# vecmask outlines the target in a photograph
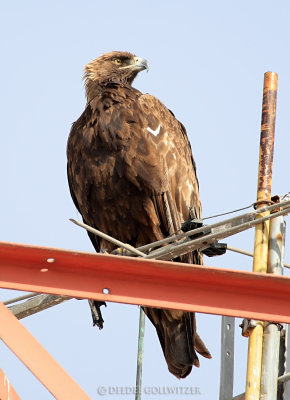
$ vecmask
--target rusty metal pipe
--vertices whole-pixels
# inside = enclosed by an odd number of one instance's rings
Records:
[[[274,72],[266,72],[264,76],[263,102],[262,107],[261,135],[260,140],[259,170],[258,173],[257,201],[259,202],[271,200],[272,174],[274,143],[276,108],[277,91],[278,75]]]
[[[260,208],[271,201],[272,172],[274,145],[274,138],[276,109],[277,87],[278,75],[273,72],[266,72],[264,76],[264,82],[262,112],[261,131],[259,161],[257,195],[257,200],[256,207]],[[260,399],[261,372],[262,366],[263,332],[264,324],[258,321],[253,329],[249,331],[248,356],[246,386],[245,400],[256,400]],[[253,272],[267,273],[268,250],[269,230],[269,221],[256,225],[253,264]],[[263,213],[258,217],[267,215]]]

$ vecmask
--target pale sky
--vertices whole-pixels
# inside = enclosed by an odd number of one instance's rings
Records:
[[[84,110],[85,100],[82,79],[83,65],[105,52],[115,50],[129,51],[147,59],[150,65],[149,73],[140,73],[134,84],[136,88],[159,98],[186,127],[196,162],[204,217],[249,205],[255,201],[256,193],[263,79],[264,72],[271,70],[279,73],[276,132],[272,193],[282,195],[289,191],[289,123],[290,63],[289,48],[290,26],[290,3],[282,0],[273,1],[263,0],[237,2],[224,0],[218,1],[173,0],[121,1],[28,1],[1,2],[1,93],[2,129],[0,149],[2,229],[0,240],[77,250],[94,251],[86,233],[68,221],[70,217],[80,219],[70,197],[66,176],[66,143],[71,125]],[[125,396],[98,396],[98,386],[131,386],[135,383],[139,307],[109,303],[103,314],[105,325],[102,331],[92,327],[90,311],[86,301],[72,300],[21,321],[29,330],[93,399],[134,398]],[[198,387],[201,394],[187,396],[176,395],[162,396],[166,400],[189,398],[209,400],[218,398],[220,363],[220,316],[197,315],[198,331],[212,353],[213,360],[200,359],[200,369],[195,368],[187,379],[179,381],[168,372],[155,330],[147,319],[146,323],[143,386]],[[2,342],[0,348],[0,365],[21,398],[48,400],[53,398]],[[234,394],[244,392],[248,340],[242,337],[237,319]],[[205,258],[205,265],[251,271],[251,259],[229,253],[219,258]],[[253,251],[253,230],[228,239],[228,244]],[[0,290],[1,300],[14,297],[16,293]],[[286,259],[289,263],[289,238],[286,238]],[[143,399],[151,400],[159,396],[144,395]]]

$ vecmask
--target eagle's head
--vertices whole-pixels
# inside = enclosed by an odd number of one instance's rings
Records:
[[[92,61],[85,66],[84,77],[87,97],[89,102],[93,93],[96,92],[97,88],[110,82],[120,84],[131,84],[139,72],[145,69],[148,69],[148,64],[146,60],[128,52],[112,51],[114,52],[106,53]]]

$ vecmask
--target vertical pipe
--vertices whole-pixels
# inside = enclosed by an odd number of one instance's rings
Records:
[[[267,72],[264,76],[262,115],[259,160],[257,195],[257,209],[271,201],[272,172],[274,141],[276,108],[277,86],[278,75],[273,72]],[[258,321],[255,327],[249,332],[248,355],[246,385],[245,400],[260,400],[261,363],[262,359],[263,323]],[[253,272],[267,273],[269,226],[269,221],[257,225],[255,231],[254,255],[253,262]],[[266,213],[261,213],[260,217],[267,215]]]
[[[286,325],[286,328],[282,330],[280,337],[279,358],[279,362],[278,373],[279,377],[283,376],[285,374],[286,368],[286,364],[285,360],[286,356],[286,345],[287,329],[288,325]],[[285,399],[283,395],[285,384],[279,384],[278,382],[277,396],[277,400],[287,400],[287,396]],[[288,396],[289,400],[290,396]]]
[[[286,224],[283,216],[279,216],[274,218],[270,221],[270,232],[269,253],[269,257],[268,272],[277,275],[283,275],[284,256],[285,250],[285,238]]]
[[[138,345],[137,364],[136,383],[135,400],[141,400],[142,388],[142,367],[143,363],[144,341],[145,319],[145,314],[141,306],[140,309],[139,324]]]
[[[284,344],[284,363],[283,368],[284,366],[283,374],[289,374],[290,372],[290,325],[288,324],[287,323],[285,331]],[[288,381],[283,384],[283,389],[279,391],[281,395],[281,392],[283,397],[279,398],[279,400],[289,400],[290,398],[290,381]]]
[[[277,400],[277,391],[278,369],[279,357],[280,335],[280,330],[276,324],[267,322],[265,324],[263,339],[262,371],[261,372],[261,399],[266,400]]]
[[[262,366],[261,389],[261,399],[266,400],[277,400],[277,384],[278,376],[279,358],[280,336],[280,326],[270,322],[265,322],[263,345]],[[284,216],[274,218],[270,222],[270,235],[268,251],[268,272],[277,275],[282,275],[283,273],[285,238],[285,227]],[[281,200],[277,196],[277,201]]]
[[[262,108],[261,134],[260,141],[259,167],[258,174],[257,197],[257,208],[260,208],[271,201],[272,173],[274,143],[276,107],[277,87],[278,75],[273,72],[267,72],[264,76],[263,103]],[[264,223],[257,225],[255,235],[254,255],[253,264],[253,271],[267,273],[268,246],[269,226],[269,220]]]

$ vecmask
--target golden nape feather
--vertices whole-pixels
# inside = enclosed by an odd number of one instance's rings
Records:
[[[111,52],[101,56],[85,66],[85,84],[87,99],[87,105],[82,115],[72,126],[67,145],[67,168],[70,191],[74,202],[85,223],[133,246],[141,246],[164,238],[181,228],[182,223],[194,215],[197,219],[201,217],[201,210],[195,164],[192,156],[190,144],[184,127],[158,99],[148,94],[144,94],[132,87],[132,83],[138,72],[148,68],[147,61],[128,52]],[[206,358],[211,358],[210,353],[196,332],[195,314],[183,311],[143,308],[156,329],[169,370],[178,378],[184,378],[191,372],[192,365],[200,366],[196,351]],[[88,233],[96,252],[115,249],[112,244]],[[198,252],[194,252],[174,261],[202,264],[202,255]],[[99,308],[101,304],[93,301],[98,317],[96,323],[101,328],[103,322]]]

